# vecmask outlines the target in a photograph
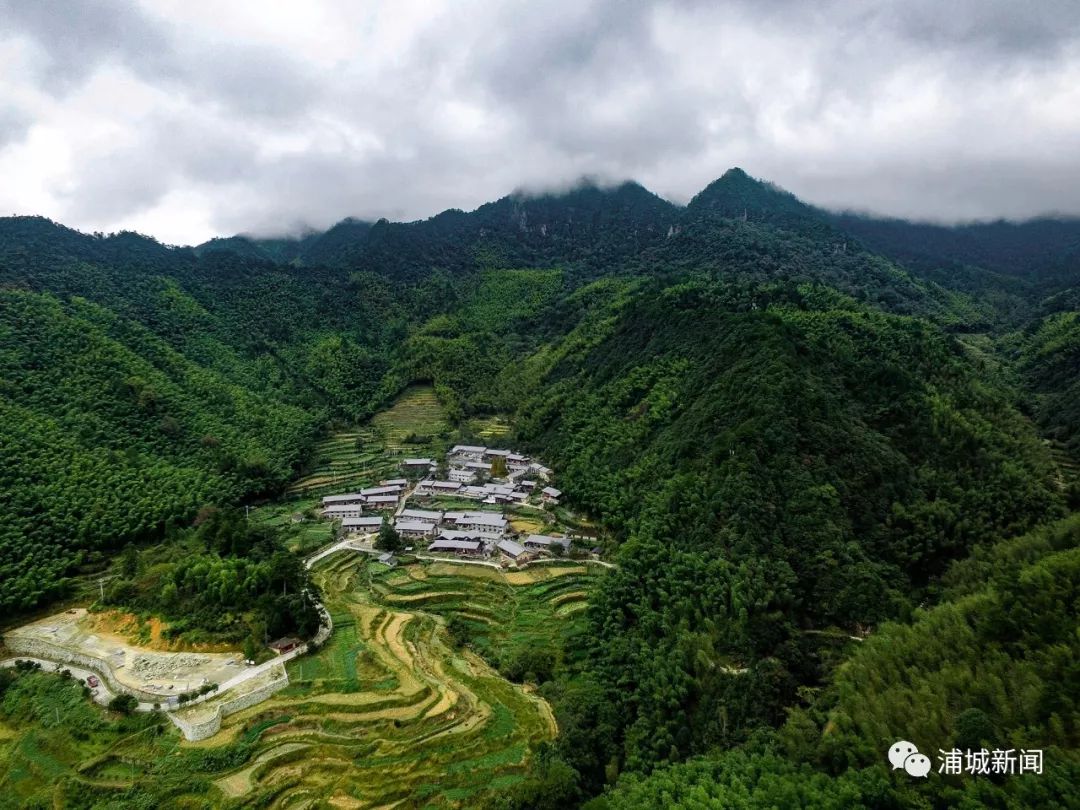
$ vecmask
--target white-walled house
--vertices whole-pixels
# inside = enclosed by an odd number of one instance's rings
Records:
[[[455,495],[461,490],[462,486],[461,482],[447,481],[434,481],[431,485],[431,490],[432,494]]]
[[[458,519],[456,523],[458,527],[467,531],[473,531],[489,536],[500,536],[505,532],[507,525],[507,520],[500,514],[493,512],[477,512],[475,513],[466,513],[463,517]]]
[[[390,485],[362,489],[360,494],[366,498],[374,496],[395,495],[399,494],[404,488],[404,484],[394,484]]]
[[[436,529],[435,525],[431,523],[417,520],[401,519],[396,520],[395,530],[403,537],[414,539],[424,538],[430,536],[435,533]]]
[[[401,511],[399,517],[406,519],[426,522],[436,525],[442,521],[444,515],[442,511],[417,509],[412,509],[406,508]]]
[[[432,552],[452,553],[467,556],[478,556],[483,553],[484,546],[482,541],[462,532],[443,531],[428,547],[427,551]]]
[[[322,498],[322,506],[325,508],[337,505],[350,505],[363,503],[364,497],[362,493],[349,493],[343,494],[326,496]]]
[[[347,533],[373,533],[379,531],[384,519],[380,516],[366,516],[364,517],[343,518],[342,523],[342,528]]]
[[[325,507],[322,511],[323,517],[333,520],[351,517],[360,517],[363,513],[362,506],[358,504],[342,504],[340,505],[333,505]]]
[[[482,460],[487,448],[480,446],[456,445],[449,451],[449,456],[453,457],[466,458],[478,461]]]

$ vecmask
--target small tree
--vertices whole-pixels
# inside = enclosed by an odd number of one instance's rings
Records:
[[[124,548],[121,557],[121,573],[123,578],[130,580],[136,576],[138,568],[138,552],[133,544],[129,543]]]
[[[389,521],[385,521],[380,528],[378,535],[374,543],[374,548],[385,551],[395,552],[400,550],[402,546],[400,536],[393,526]]]
[[[491,476],[494,478],[506,478],[509,474],[505,457],[497,456],[493,460],[491,466]]]
[[[135,697],[126,693],[115,695],[109,702],[108,707],[110,710],[119,712],[125,714],[129,714],[137,708],[138,702]]]

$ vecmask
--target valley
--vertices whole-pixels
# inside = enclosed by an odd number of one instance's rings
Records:
[[[976,224],[940,252],[924,226],[839,217],[732,168],[682,207],[631,183],[519,195],[416,222],[349,223],[295,242],[242,237],[172,249],[136,234],[86,235],[34,216],[0,220],[0,603],[13,648],[27,626],[111,658],[120,647],[156,690],[140,707],[120,704],[5,651],[0,669],[0,807],[345,807],[617,810],[661,806],[1067,807],[1080,773],[1076,675],[1079,325],[1073,223],[1060,221],[1049,257],[1040,224]],[[882,755],[882,738],[933,747],[1046,748],[1046,777],[898,779]],[[157,665],[166,654],[203,665],[196,696],[171,713],[188,733],[151,708],[160,696],[196,685]]]

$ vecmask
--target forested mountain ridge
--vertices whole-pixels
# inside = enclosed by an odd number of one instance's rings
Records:
[[[576,285],[614,274],[640,275],[709,269],[726,276],[746,275],[756,279],[794,278],[840,285],[846,292],[906,314],[930,314],[958,329],[982,328],[999,318],[993,298],[978,299],[950,278],[917,278],[888,260],[863,248],[858,239],[834,225],[830,214],[803,203],[786,191],[749,177],[742,169],[731,169],[681,208],[661,199],[634,182],[604,189],[587,180],[564,194],[528,194],[519,192],[469,212],[449,210],[427,220],[407,223],[378,222],[371,226],[346,219],[322,235],[306,237],[296,245],[318,246],[320,259],[331,265],[414,282],[438,271],[459,275],[486,268],[560,266],[566,270],[569,284]],[[246,255],[261,250],[259,240],[242,240],[236,252]],[[221,239],[223,250],[234,243]],[[299,263],[307,262],[301,249]]]
[[[855,235],[872,249],[919,268],[973,266],[997,273],[1018,277],[1045,289],[1061,284],[1075,284],[1080,278],[1080,219],[1043,217],[1020,223],[1001,221],[949,226],[868,217],[851,214],[836,214],[831,217],[836,226]]]
[[[817,787],[836,777],[836,806],[945,806],[947,791],[898,786],[873,758],[869,728],[895,729],[899,720],[877,707],[857,730],[839,721],[876,700],[866,685],[890,650],[889,641],[852,642],[878,632],[907,651],[918,649],[929,609],[970,622],[966,593],[1000,608],[1045,584],[1054,597],[1031,616],[1003,616],[1004,635],[957,636],[957,649],[933,647],[919,667],[945,669],[980,645],[1000,644],[999,671],[1017,672],[1025,654],[1040,658],[1023,676],[1043,690],[1026,713],[1008,714],[998,694],[973,695],[999,739],[1021,739],[1018,724],[1049,731],[1065,762],[1045,796],[1061,798],[1061,774],[1074,767],[1075,735],[1047,683],[1075,677],[1054,657],[1075,652],[1076,638],[1058,632],[1074,593],[1071,528],[1045,542],[1061,553],[1020,572],[1007,549],[1038,546],[1040,526],[1063,516],[1071,501],[1060,453],[1078,452],[1076,300],[1070,287],[1042,287],[1039,267],[1017,273],[969,264],[956,272],[883,255],[833,217],[733,169],[680,209],[632,183],[608,189],[586,184],[561,195],[513,195],[469,213],[452,210],[420,223],[350,222],[296,241],[232,238],[190,248],[167,248],[137,235],[86,236],[34,217],[0,221],[0,404],[3,409],[3,606],[20,611],[62,595],[63,578],[96,553],[188,524],[200,506],[237,502],[279,488],[301,464],[312,440],[333,419],[361,420],[410,381],[431,381],[454,419],[493,413],[511,414],[521,443],[555,464],[567,497],[598,520],[618,548],[618,569],[592,597],[587,663],[554,669],[542,690],[556,710],[562,736],[523,783],[492,801],[499,807],[570,807],[623,780],[609,801],[654,806],[678,784],[693,794],[720,769],[737,781],[777,773],[780,806],[797,779]],[[993,806],[1012,807],[1034,795],[1024,781],[993,794]],[[1043,648],[1025,640],[1042,618],[1055,625]],[[1028,578],[1019,592],[1002,583],[1013,575]],[[1051,246],[1067,262],[1068,245]]]

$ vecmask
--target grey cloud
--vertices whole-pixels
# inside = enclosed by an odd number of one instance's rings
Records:
[[[17,142],[23,138],[29,130],[33,120],[29,113],[9,105],[5,105],[0,102],[0,150],[10,144]]]
[[[143,80],[189,93],[197,99],[217,102],[233,113],[285,118],[300,114],[319,96],[319,85],[302,65],[270,48],[230,42],[212,43],[193,42],[180,37],[167,23],[149,16],[129,0],[50,0],[46,2],[23,2],[19,0],[0,0],[0,18],[8,22],[8,34],[21,34],[33,40],[46,56],[42,79],[48,91],[63,96],[88,79],[103,63],[123,64]]]
[[[588,171],[618,174],[659,164],[669,154],[703,149],[708,136],[704,109],[678,84],[656,42],[653,27],[654,8],[651,4],[597,0],[554,7],[549,4],[511,4],[499,7],[487,18],[477,21],[465,44],[437,28],[416,44],[417,63],[454,64],[458,84],[466,95],[508,118],[518,138],[545,145],[560,180],[569,181],[581,174],[580,161]]]
[[[215,124],[182,118],[164,117],[144,122],[140,129],[141,137],[135,142],[98,153],[80,154],[80,170],[55,190],[65,201],[70,216],[97,220],[130,216],[156,204],[173,188],[196,184],[224,187],[230,184],[257,181],[253,144],[238,134]]]
[[[139,151],[127,154],[114,154],[87,162],[70,188],[57,189],[67,201],[67,214],[77,220],[102,221],[117,221],[154,205],[170,190],[171,176],[163,172],[154,155]]]
[[[1080,30],[1080,5],[1070,0],[1042,0],[1032,3],[1003,0],[955,0],[943,3],[932,0],[889,4],[880,17],[880,24],[897,31],[903,36],[932,48],[968,49],[1005,58],[1029,57],[1039,60],[1057,56],[1063,46],[1074,40]]]
[[[1020,220],[1036,215],[1079,215],[1080,209],[1074,189],[1080,186],[1080,164],[1064,165],[1043,160],[1034,155],[1026,159],[1014,158],[991,161],[961,158],[929,171],[926,166],[903,160],[877,165],[872,174],[839,169],[826,178],[802,176],[796,168],[791,171],[789,188],[832,209],[886,214],[912,220],[942,223],[1003,219]],[[905,194],[895,194],[896,187],[903,187]]]
[[[302,50],[238,41],[207,41],[124,0],[28,3],[0,0],[8,37],[30,38],[47,57],[37,78],[59,105],[103,65],[119,65],[143,82],[185,101],[176,108],[149,115],[131,144],[79,156],[58,192],[72,220],[132,217],[159,203],[172,191],[199,190],[208,199],[205,217],[221,232],[277,232],[300,223],[323,227],[346,216],[414,219],[451,207],[470,208],[520,187],[552,189],[588,173],[616,181],[629,177],[682,202],[733,164],[821,204],[931,219],[1030,215],[1050,210],[1080,213],[1080,153],[1067,145],[1080,139],[1080,113],[1062,109],[1043,130],[1023,126],[1024,104],[1062,75],[1080,74],[1080,3],[1058,0],[1033,5],[996,0],[896,1],[696,0],[553,0],[548,4],[474,2],[436,12],[384,66],[366,61],[362,46],[343,64],[327,67],[303,59]],[[1018,76],[1025,82],[1013,97],[999,91]],[[461,122],[461,110],[477,110],[476,127]],[[263,149],[279,136],[293,147]],[[937,94],[919,106],[926,85]],[[10,132],[26,131],[17,117]],[[691,69],[679,60],[692,53]]]
[[[1072,0],[1041,0],[1034,2],[1006,0],[869,0],[854,2],[850,0],[736,0],[725,5],[750,11],[763,25],[800,30],[829,29],[840,39],[863,34],[883,32],[892,38],[928,49],[951,51],[977,51],[983,56],[1041,59],[1058,55],[1080,32],[1080,5]],[[690,2],[678,4],[688,8],[717,8],[716,4]],[[890,54],[882,53],[880,57],[887,60]]]
[[[147,19],[131,4],[117,0],[54,0],[50,2],[23,2],[19,0],[0,0],[0,19],[4,19],[6,34],[20,33],[33,39],[47,56],[44,75],[46,86],[55,93],[63,93],[84,80],[105,61],[119,61],[138,67],[140,71],[161,72],[172,50],[167,32]]]

